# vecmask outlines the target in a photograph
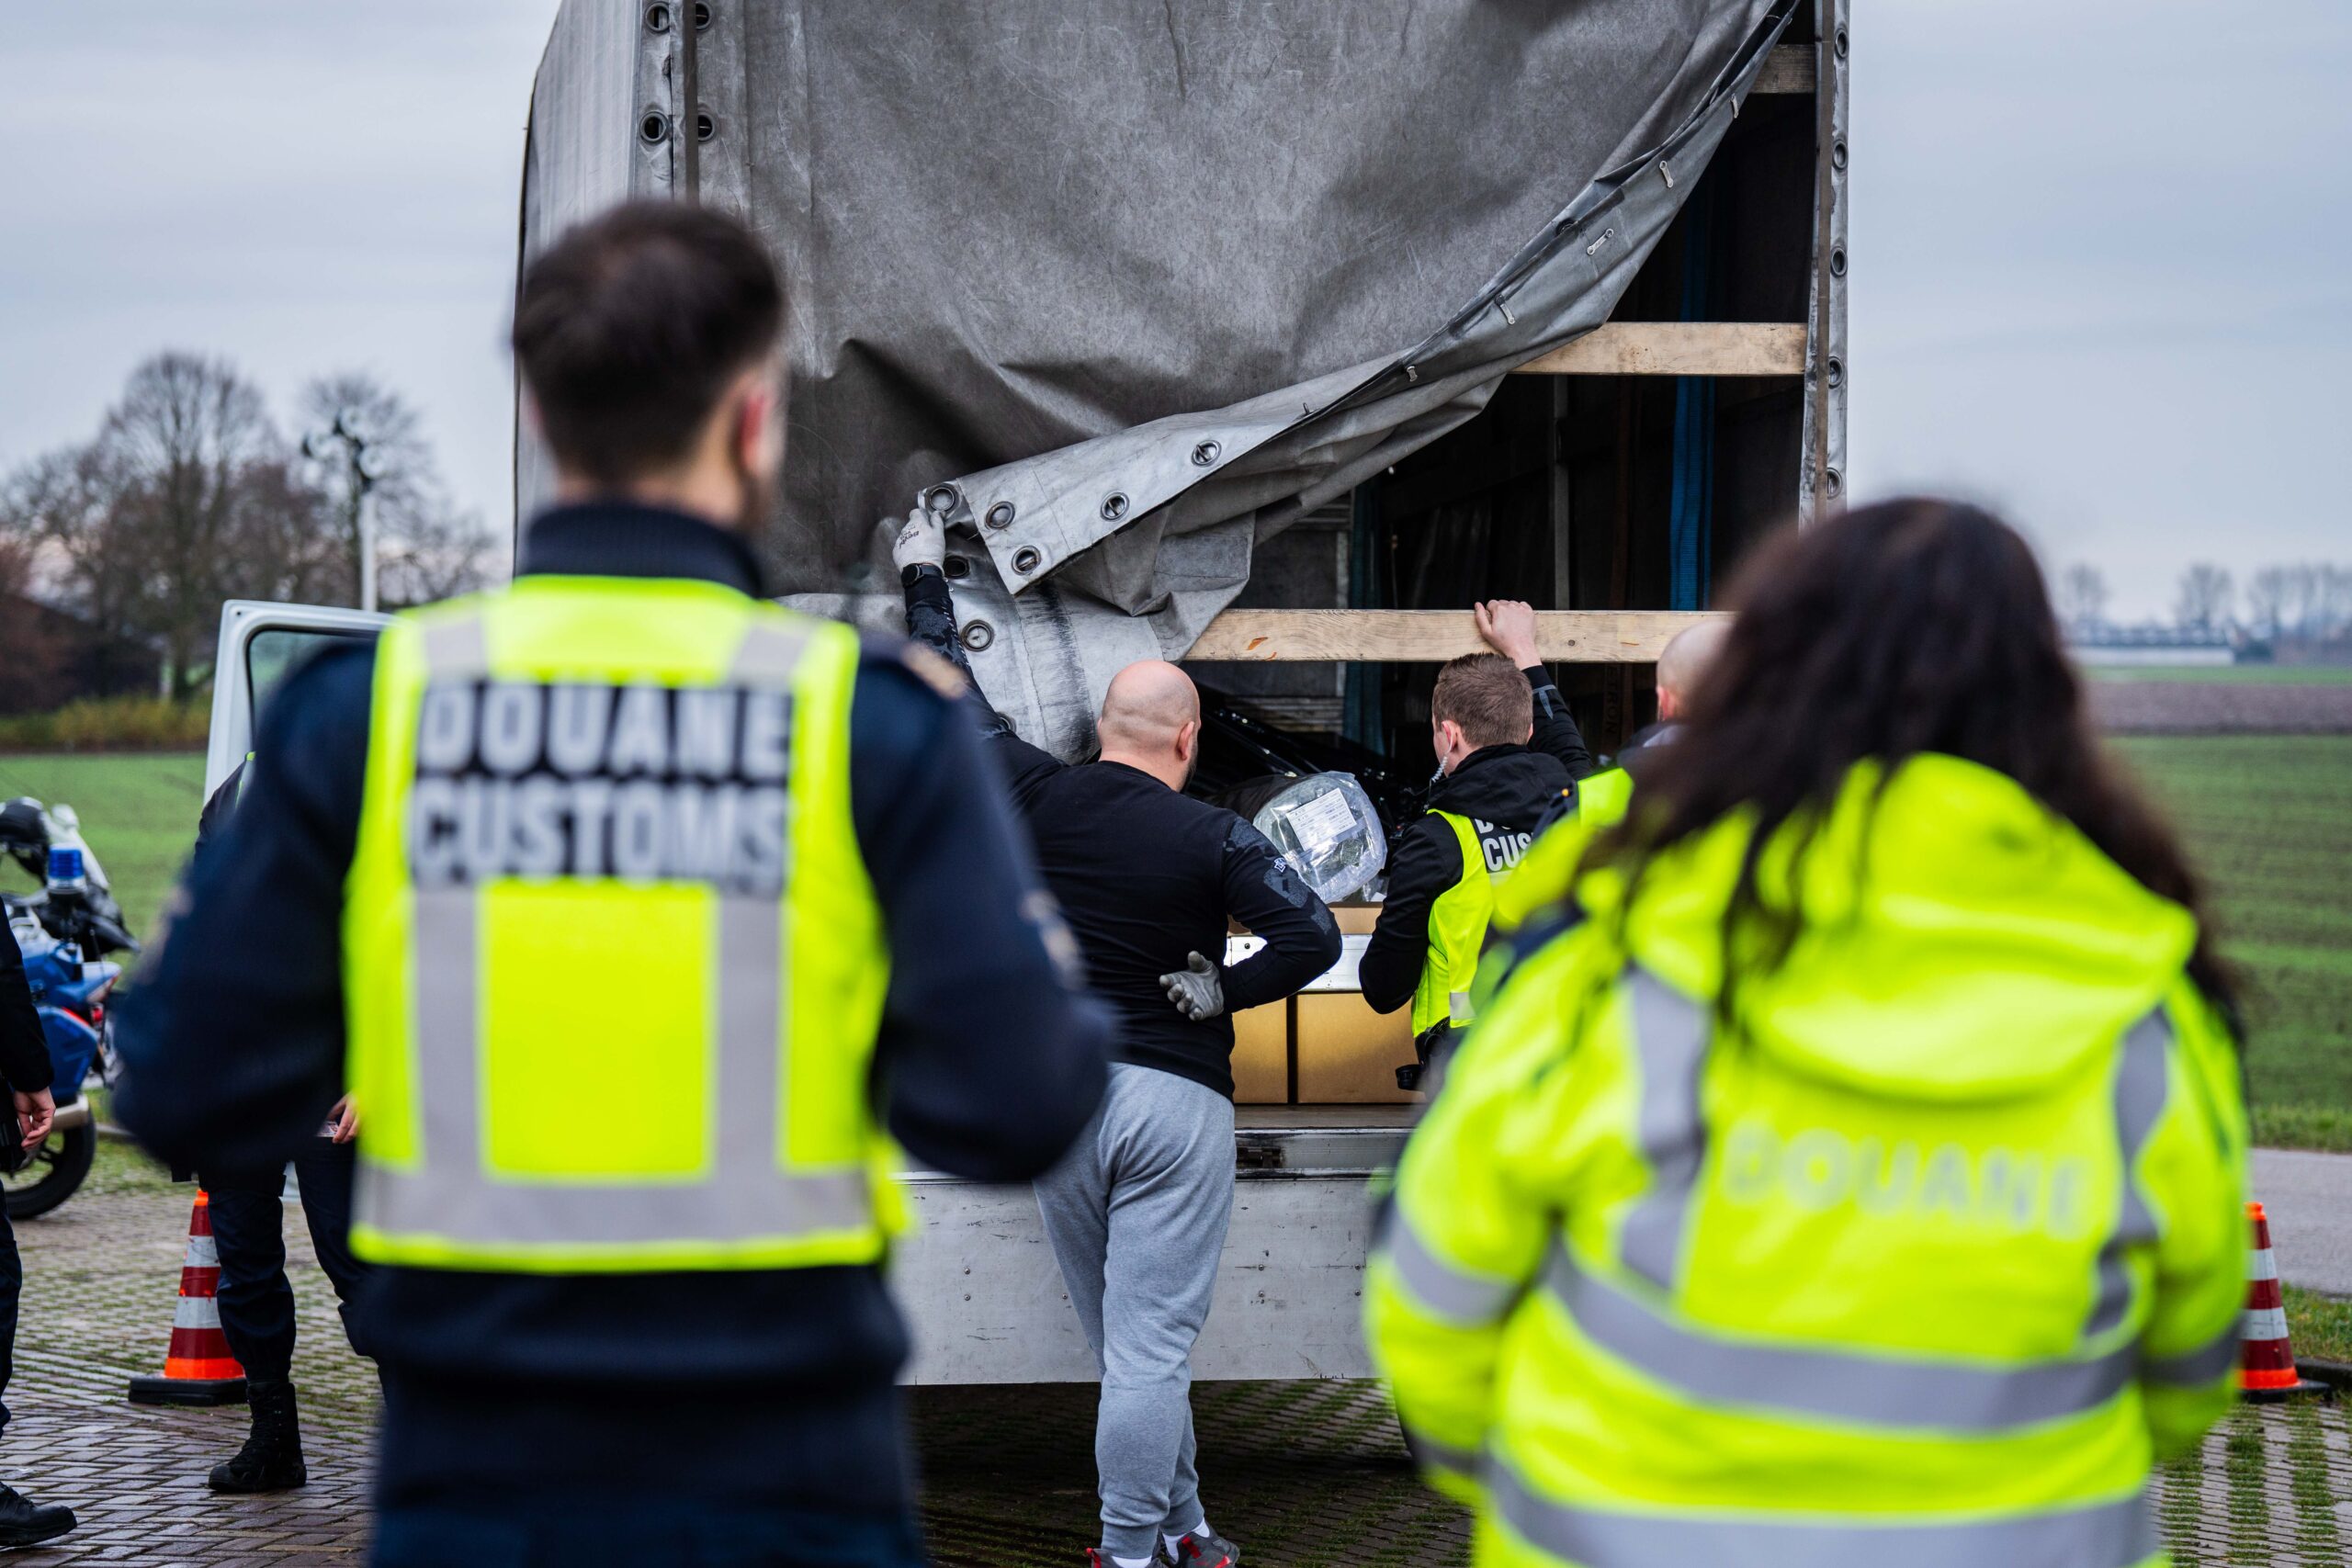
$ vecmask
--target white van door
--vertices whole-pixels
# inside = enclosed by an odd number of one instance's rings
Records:
[[[257,718],[270,694],[290,671],[327,647],[355,639],[373,641],[390,616],[351,608],[302,605],[237,600],[223,604],[216,657],[204,788],[207,801],[251,752]]]

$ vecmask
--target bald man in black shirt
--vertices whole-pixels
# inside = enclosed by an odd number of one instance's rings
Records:
[[[1204,1323],[1233,1199],[1232,1012],[1291,995],[1338,962],[1342,943],[1332,914],[1264,836],[1237,814],[1182,794],[1196,761],[1201,723],[1197,691],[1176,665],[1152,660],[1126,667],[1112,682],[1099,719],[1100,760],[1073,766],[1021,739],[976,691],[973,700],[1050,891],[1060,903],[1094,991],[1115,1013],[1111,1086],[1102,1105],[1065,1161],[1036,1182],[1041,1213],[1070,1295],[1103,1373],[1096,1443],[1103,1529],[1097,1557],[1107,1567],[1148,1562],[1162,1543],[1178,1568],[1216,1568],[1237,1550],[1209,1529],[1199,1497],[1189,1401],[1190,1349]],[[917,511],[896,543],[910,635],[968,673],[942,566],[944,544],[936,520]],[[1220,962],[1230,920],[1264,941],[1263,949],[1228,968]]]

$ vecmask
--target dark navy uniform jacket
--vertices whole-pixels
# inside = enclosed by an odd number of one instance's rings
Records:
[[[514,1490],[626,1479],[668,1495],[838,1510],[896,1508],[909,1494],[893,1380],[908,1352],[906,1331],[876,1269],[848,1268],[542,1277],[379,1268],[358,1303],[358,1338],[377,1351],[390,1401],[379,1493],[387,1502],[495,1505]],[[885,916],[893,972],[876,1056],[875,1094],[890,1133],[922,1167],[984,1180],[1024,1180],[1051,1165],[1092,1113],[1106,1078],[1107,1018],[1052,961],[1038,925],[1018,915],[1038,881],[951,681],[927,679],[900,643],[868,642],[853,699],[851,785],[855,832]],[[266,711],[236,813],[189,873],[175,916],[119,1015],[125,1074],[116,1112],[161,1157],[194,1165],[277,1163],[313,1134],[343,1085],[342,897],[360,811],[373,669],[372,647],[327,652],[289,677]],[[758,592],[756,558],[738,535],[688,516],[619,503],[560,508],[537,519],[523,545],[519,573],[707,579]],[[645,1074],[668,1070],[649,1052]]]

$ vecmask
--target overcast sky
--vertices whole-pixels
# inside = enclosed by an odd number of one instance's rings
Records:
[[[1850,470],[1859,497],[1910,487],[1958,488],[2001,504],[2035,533],[2054,563],[2090,558],[2107,569],[2125,614],[2157,613],[2188,560],[2352,559],[2352,510],[2344,499],[2352,231],[2352,6],[2332,0],[2222,6],[2175,0],[1861,0],[1853,32]],[[346,367],[370,368],[421,406],[458,496],[503,530],[509,512],[509,377],[500,344],[514,251],[518,174],[529,85],[556,0],[409,0],[366,6],[271,0],[23,0],[7,6],[0,48],[0,467],[88,434],[136,361],[164,345],[228,355],[262,383],[284,417],[305,378]]]

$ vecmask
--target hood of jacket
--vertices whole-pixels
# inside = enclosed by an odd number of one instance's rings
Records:
[[[1876,1093],[1930,1100],[1984,1100],[2027,1094],[2082,1069],[2178,984],[2197,934],[2188,910],[2153,893],[2007,776],[1956,758],[1927,754],[1905,762],[1880,790],[1883,770],[1868,762],[1852,771],[1793,871],[1794,823],[1779,829],[1758,862],[1758,890],[1771,908],[1799,909],[1800,931],[1784,962],[1766,973],[1744,967],[1734,995],[1735,1021],[1747,1040],[1796,1069]],[[1685,992],[1713,999],[1721,996],[1724,912],[1754,827],[1738,814],[1658,855],[1636,880],[1629,911],[1623,872],[1600,866],[1579,878],[1577,897],[1597,919],[1615,921],[1630,956]]]
[[[1429,810],[1450,812],[1520,830],[1531,830],[1547,808],[1571,785],[1567,771],[1556,758],[1523,745],[1500,745],[1480,749],[1463,760],[1452,773],[1442,776],[1431,784],[1426,804]]]

